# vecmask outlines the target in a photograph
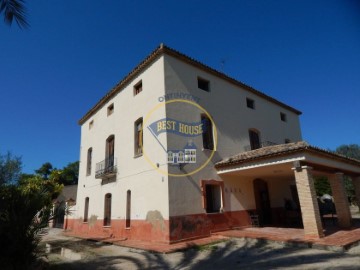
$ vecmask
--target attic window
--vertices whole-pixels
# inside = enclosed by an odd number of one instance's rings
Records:
[[[281,121],[286,122],[287,122],[287,115],[286,114],[281,112],[280,115],[280,117]]]
[[[208,92],[210,91],[210,82],[207,80],[203,79],[199,77],[197,78],[198,80],[198,88]]]
[[[109,115],[113,114],[114,110],[114,104],[112,104],[108,106],[107,111],[107,116],[111,116]]]
[[[142,81],[138,82],[134,87],[134,96],[138,95],[141,91],[142,93]]]
[[[253,99],[247,98],[246,99],[246,103],[248,108],[255,109],[255,101]]]
[[[94,124],[94,120],[91,120],[89,123],[89,129],[92,129]]]

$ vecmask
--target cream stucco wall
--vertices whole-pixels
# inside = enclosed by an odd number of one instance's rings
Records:
[[[274,103],[202,70],[170,56],[165,55],[165,87],[166,93],[181,92],[190,94],[200,98],[199,104],[211,115],[217,128],[218,142],[216,151],[207,166],[200,171],[187,177],[179,177],[173,176],[169,177],[170,216],[186,215],[205,212],[202,205],[200,184],[200,180],[207,180],[212,179],[221,180],[214,168],[214,164],[222,159],[246,150],[250,146],[248,130],[253,129],[260,131],[262,141],[270,141],[276,143],[284,143],[285,139],[296,141],[301,141],[301,132],[298,114]],[[252,184],[246,179],[224,179],[225,188],[235,187],[242,192],[232,193],[227,200],[231,203],[225,203],[225,211],[235,211],[254,207]],[[186,117],[189,122],[200,121],[200,110],[194,106],[183,106],[179,103],[167,106],[167,117]],[[192,172],[198,165],[203,163],[210,157],[211,151],[202,149],[202,137],[200,136],[192,139],[198,148],[198,157],[196,165],[186,164],[181,172]],[[210,93],[199,89],[196,81],[198,77],[208,80],[210,84]],[[179,147],[179,139],[169,134],[168,139],[168,147],[171,149]],[[246,97],[255,100],[255,110],[246,107]],[[285,113],[287,117],[286,123],[280,120],[280,112]],[[170,167],[169,171],[181,173],[177,167]]]
[[[164,218],[168,219],[168,188],[166,175],[159,174],[153,166],[147,162],[145,156],[134,157],[134,122],[142,116],[145,122],[146,116],[154,105],[153,101],[164,95],[164,72],[163,57],[160,57],[140,74],[81,126],[80,169],[77,202],[77,218],[82,218],[84,214],[85,197],[90,197],[89,210],[89,217],[94,215],[103,220],[104,212],[104,198],[107,193],[112,193],[112,219],[124,219],[126,214],[126,191],[131,189],[131,219],[145,219],[148,212],[158,210]],[[117,161],[117,170],[116,181],[104,182],[100,179],[95,179],[95,168],[97,163],[105,160],[105,151],[106,139],[111,135],[115,135],[115,157]],[[163,170],[167,170],[165,155],[158,155],[160,146],[151,139],[152,136],[145,127],[143,136],[145,152],[154,159]],[[91,175],[86,176],[87,152],[91,146],[93,150]],[[134,97],[133,87],[142,79],[143,91]],[[165,117],[165,108],[163,107],[154,112],[154,116],[161,118]],[[110,104],[114,104],[114,111],[112,115],[107,116],[107,109]],[[166,137],[161,137],[162,143],[166,146]],[[89,121],[93,121],[93,127],[89,129]]]
[[[254,128],[261,132],[261,140],[283,143],[285,139],[301,141],[301,133],[298,115],[283,107],[173,57],[166,54],[156,60],[81,126],[81,136],[79,184],[76,209],[78,218],[83,218],[85,197],[90,197],[89,216],[94,215],[102,220],[104,213],[104,197],[106,193],[112,193],[112,219],[124,219],[126,214],[126,190],[132,190],[131,219],[144,220],[148,212],[158,210],[165,219],[174,216],[204,213],[200,184],[200,180],[223,180],[225,185],[224,199],[225,203],[224,211],[235,211],[255,208],[252,178],[231,176],[219,177],[213,165],[222,159],[246,150],[250,144],[248,130]],[[175,175],[192,173],[207,161],[213,152],[202,148],[202,136],[184,138],[165,132],[155,138],[147,128],[150,124],[165,117],[191,123],[200,122],[200,115],[204,113],[203,108],[212,116],[217,129],[217,148],[209,162],[200,170],[183,178]],[[115,181],[104,184],[101,179],[95,179],[95,164],[105,159],[105,141],[111,135],[115,135],[115,155],[118,171]],[[197,147],[197,164],[187,164],[181,168],[167,164],[166,150],[181,149],[190,138]],[[134,158],[134,122],[141,116],[144,120],[144,147],[145,155]],[[183,102],[163,102],[158,98],[170,93],[187,93],[199,98],[199,107],[195,104]],[[92,171],[90,176],[86,176],[87,150],[93,147]],[[210,81],[210,92],[203,91],[197,87],[197,76]],[[142,79],[143,90],[139,95],[133,96],[133,86]],[[255,100],[255,111],[246,107],[246,97]],[[107,107],[114,103],[114,113],[107,117]],[[287,114],[287,122],[280,121],[280,112]],[[269,184],[270,194],[278,190],[272,191],[273,185]],[[93,127],[89,129],[89,121],[94,121]],[[279,205],[281,201],[273,201],[274,205]],[[159,142],[165,147],[164,151]]]

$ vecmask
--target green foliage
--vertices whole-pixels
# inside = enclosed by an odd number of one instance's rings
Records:
[[[49,222],[52,218],[52,199],[61,192],[62,186],[53,179],[45,181],[39,177],[35,177],[27,179],[18,185],[4,185],[0,187],[0,232],[1,246],[6,247],[0,254],[0,269],[27,269],[36,260],[36,249],[43,233]]]
[[[36,174],[40,175],[41,176],[45,179],[47,180],[53,169],[53,167],[51,163],[49,162],[47,162],[43,164],[39,169],[35,170]]]
[[[0,14],[4,12],[4,20],[6,24],[11,25],[13,21],[14,19],[20,28],[25,28],[29,27],[29,25],[26,18],[26,9],[24,4],[24,0],[0,0]]]
[[[328,181],[327,177],[316,177],[314,182],[316,193],[317,196],[321,196],[325,194],[333,195],[332,194],[332,193],[330,185]]]
[[[78,183],[79,167],[79,161],[77,161],[75,162],[69,163],[67,166],[62,169],[62,176],[60,182],[64,184],[65,185],[69,185],[76,184]]]
[[[339,154],[343,155],[347,157],[356,159],[360,160],[360,145],[354,144],[350,144],[348,145],[342,145],[336,148],[335,152]]]
[[[4,155],[0,155],[0,185],[7,184],[16,183],[20,177],[21,171],[22,166],[21,157],[16,156],[12,155],[9,151]]]
[[[64,169],[59,170],[53,167],[53,165],[49,162],[44,163],[39,169],[35,170],[35,173],[41,177],[46,180],[50,177],[56,177],[58,182],[63,184],[66,185],[71,185],[76,184],[78,183],[79,165],[79,161],[75,161],[77,162],[68,163],[68,165],[63,168]],[[21,178],[29,178],[33,177],[33,175],[29,175],[23,174]]]

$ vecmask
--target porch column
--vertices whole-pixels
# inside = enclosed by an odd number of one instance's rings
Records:
[[[360,176],[356,176],[358,177],[352,177],[352,180],[355,192],[356,201],[359,208],[360,210]]]
[[[314,185],[314,180],[312,174],[312,168],[307,166],[302,166],[300,167],[293,168],[295,176],[296,181],[296,185],[298,192],[301,209],[303,225],[304,225],[304,233],[306,238],[320,238],[324,236],[322,224]]]
[[[329,181],[331,188],[334,200],[338,221],[338,225],[343,228],[347,228],[351,227],[351,216],[348,199],[346,193],[344,182],[344,177],[343,173],[334,173],[336,174],[329,176]]]

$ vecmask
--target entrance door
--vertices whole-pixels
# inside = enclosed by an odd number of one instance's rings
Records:
[[[255,179],[253,183],[256,206],[256,210],[257,210],[259,216],[259,220],[261,225],[268,225],[272,223],[271,209],[269,195],[268,186],[266,182],[264,180],[260,179]]]

